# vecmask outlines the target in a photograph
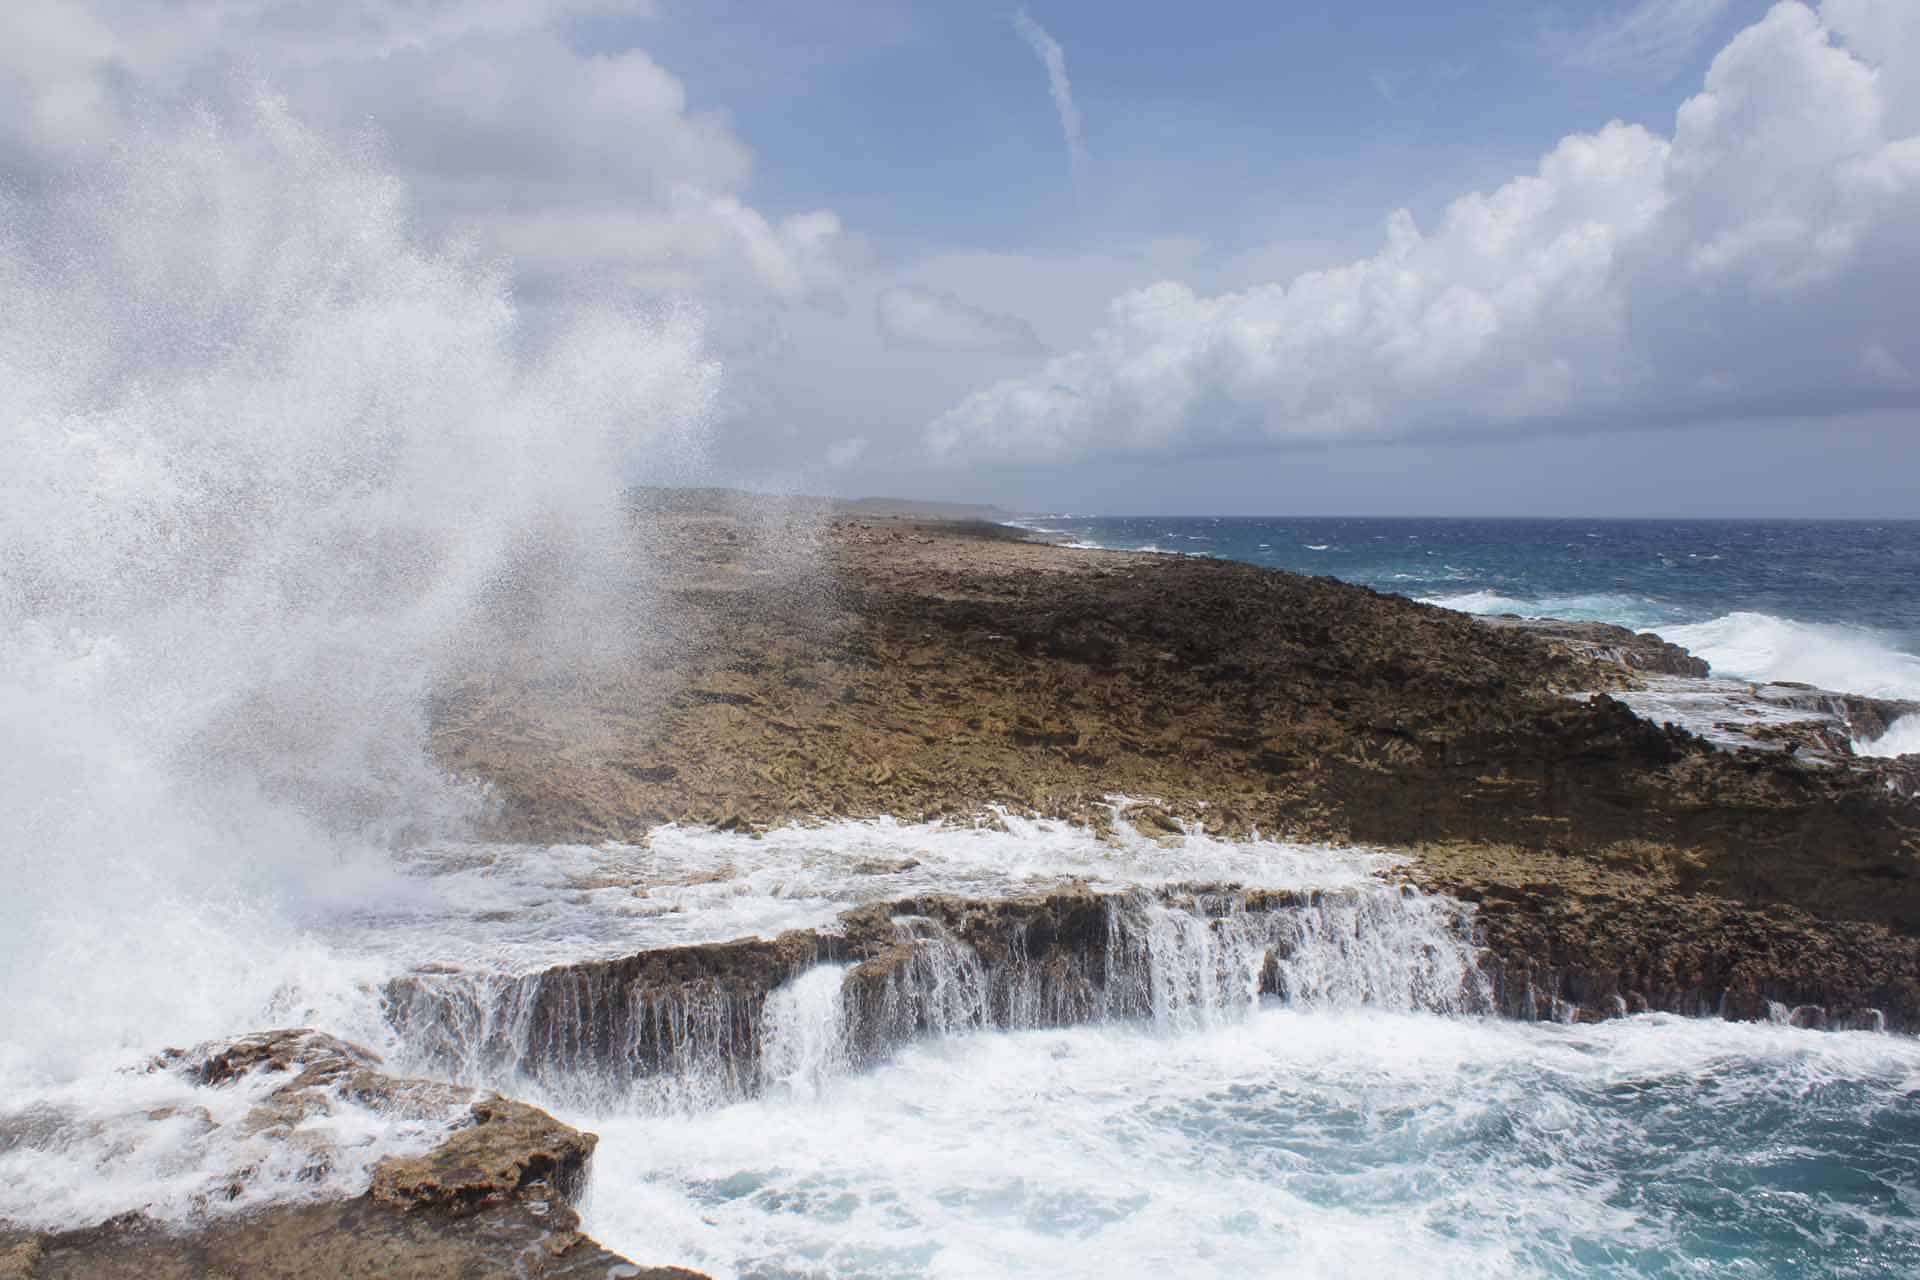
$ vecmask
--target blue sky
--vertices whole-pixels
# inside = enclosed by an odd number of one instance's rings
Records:
[[[901,0],[29,0],[11,21],[0,116],[0,161],[17,183],[54,180],[166,101],[220,101],[236,75],[265,79],[311,127],[346,138],[375,127],[425,238],[457,236],[511,263],[530,336],[583,297],[698,309],[724,377],[711,428],[712,479],[793,489],[977,499],[1035,508],[1152,512],[1920,515],[1920,246],[1905,228],[1920,224],[1920,7],[1909,0],[1628,0],[1572,6],[1505,0],[1465,9],[1414,3],[1134,5],[1035,0],[1026,8]],[[1076,161],[1042,55],[1052,50],[1081,133]]]
[[[726,109],[757,151],[756,194],[769,206],[830,206],[873,237],[1025,249],[1071,245],[1095,238],[1183,234],[1247,246],[1290,235],[1318,239],[1358,218],[1368,229],[1400,203],[1428,212],[1465,188],[1511,176],[1572,129],[1619,117],[1666,123],[1724,35],[1765,6],[1731,4],[1692,41],[1675,40],[1667,64],[1654,68],[1570,65],[1564,44],[1577,39],[1579,19],[1512,2],[1461,15],[1430,5],[1356,3],[1332,8],[1267,4],[1185,6],[1052,3],[1030,8],[1066,52],[1091,151],[1083,199],[1076,202],[1046,85],[1003,7],[979,4],[778,6],[704,3],[665,7],[657,20],[583,24],[577,36],[589,48],[636,40],[687,76],[696,100]]]
[[[1339,7],[1042,5],[1030,11],[1064,50],[1088,156],[1074,175],[1039,65],[1004,11],[979,5],[810,7],[802,14],[708,5],[583,38],[644,38],[694,84],[708,83],[756,151],[755,196],[772,207],[831,205],[862,238],[870,261],[910,272],[913,262],[988,254],[1021,260],[1046,303],[992,271],[958,272],[972,306],[1029,316],[1049,349],[1068,348],[1095,324],[1110,294],[1168,273],[1217,291],[1362,257],[1378,248],[1384,217],[1402,207],[1430,226],[1454,198],[1528,172],[1562,137],[1620,119],[1665,135],[1727,41],[1768,11],[1761,2],[1559,9],[1509,2],[1459,14],[1424,5],[1358,4]],[[1022,467],[976,456],[959,475],[870,456],[865,474],[823,476],[829,484],[1112,510],[1261,510],[1920,515],[1920,452],[1910,411],[1782,421],[1768,416],[1655,431],[1624,418],[1510,441],[1234,449],[1217,458],[1106,460]],[[872,411],[871,443],[968,379],[998,374],[1005,361],[987,355],[954,380],[951,353],[895,383],[877,371],[859,397]],[[768,374],[788,409],[831,384],[834,398],[862,384],[858,362],[821,381],[821,352],[802,367]],[[755,455],[780,425],[756,407],[727,436]]]

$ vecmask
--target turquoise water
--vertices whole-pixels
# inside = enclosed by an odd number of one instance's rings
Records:
[[[1269,1003],[1240,1022],[1174,1035],[1136,1026],[988,1034],[915,1046],[886,1065],[808,1096],[773,1096],[697,1116],[606,1117],[587,1226],[602,1238],[737,1277],[1191,1276],[1910,1277],[1920,1262],[1920,1048],[1909,1038],[1643,1017],[1582,1028],[1363,1010],[1297,1011]]]

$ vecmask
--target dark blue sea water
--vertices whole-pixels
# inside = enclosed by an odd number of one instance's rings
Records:
[[[1340,579],[1469,612],[1522,614],[1605,621],[1657,632],[1708,659],[1716,674],[1748,679],[1794,679],[1849,692],[1920,699],[1920,521],[1876,522],[1436,519],[1417,518],[1115,517],[1047,515],[1020,520],[1022,526],[1091,546],[1213,556]]]

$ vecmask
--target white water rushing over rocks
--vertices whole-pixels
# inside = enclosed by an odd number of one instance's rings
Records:
[[[863,821],[776,830],[758,838],[677,828],[657,830],[647,847],[464,849],[449,872],[440,860],[411,864],[443,898],[441,913],[360,914],[342,920],[333,938],[361,957],[380,956],[398,980],[383,989],[387,1052],[410,1069],[598,1111],[685,1109],[733,1100],[798,1071],[811,1079],[827,1061],[851,1066],[914,1037],[1136,1017],[1175,1028],[1242,1016],[1267,991],[1297,1003],[1369,1003],[1404,1009],[1473,1010],[1488,1005],[1462,904],[1384,883],[1389,854],[1261,841],[1225,842],[1197,833],[1158,843],[1120,822],[1107,842],[1064,823],[997,816],[991,825],[960,827]],[[703,984],[637,993],[619,968],[622,959],[663,948],[774,938],[786,930],[813,929],[830,949],[848,908],[905,902],[891,925],[913,959],[889,975],[878,1004],[857,1010],[827,1000],[816,974],[845,968],[827,963],[796,979],[807,1000],[784,988],[767,1001]],[[988,958],[911,904],[1029,902],[1089,892],[1098,895],[1102,936],[1063,971],[1034,957]],[[797,1007],[828,1021],[802,1026]]]
[[[56,1230],[135,1210],[180,1226],[289,1199],[357,1194],[380,1157],[434,1145],[454,1119],[444,1102],[411,1109],[344,1097],[273,1129],[253,1124],[271,1080],[198,1085],[151,1055],[272,1027],[310,1026],[378,1050],[392,1070],[517,1091],[602,1134],[586,1210],[589,1229],[640,1260],[697,1264],[723,1276],[1312,1274],[1881,1275],[1920,1252],[1920,1047],[1902,1038],[1638,1018],[1589,1029],[1490,1020],[1464,905],[1388,884],[1389,853],[1188,836],[1166,843],[1008,819],[968,829],[853,822],[749,836],[666,828],[640,846],[501,847],[470,842],[486,795],[433,767],[428,700],[438,683],[505,651],[572,666],[648,619],[647,561],[620,500],[625,483],[678,478],[697,455],[716,381],[690,314],[590,304],[537,342],[520,325],[502,268],[419,243],[396,185],[365,152],[328,146],[263,98],[227,117],[171,116],[44,195],[0,201],[0,782],[0,1223]],[[749,998],[614,988],[599,1006],[546,970],[799,930],[826,940]],[[971,943],[941,896],[986,910],[1052,895],[1094,913],[1098,928],[1042,962],[1019,928]],[[830,955],[843,911],[884,912],[884,973]]]
[[[1920,1243],[1915,1189],[1920,1183],[1920,1054],[1903,1039],[1642,1017],[1582,1028],[1370,1010],[1262,1006],[1236,1021],[1176,1034],[1143,1024],[1047,1030],[921,1042],[876,1070],[696,1115],[605,1117],[585,1226],[610,1245],[681,1260],[722,1277],[1305,1275],[1642,1276],[1901,1276]]]

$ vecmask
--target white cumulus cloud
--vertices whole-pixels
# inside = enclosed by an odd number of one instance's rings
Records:
[[[883,335],[891,342],[910,347],[935,351],[1034,353],[1043,350],[1030,324],[1017,316],[994,313],[963,303],[949,293],[913,287],[894,287],[879,293],[876,306],[876,320]]]
[[[1897,375],[1920,365],[1920,70],[1920,7],[1909,0],[1831,0],[1822,12],[1789,0],[1737,35],[1712,63],[1702,90],[1680,107],[1670,136],[1619,122],[1562,140],[1529,175],[1455,201],[1429,231],[1402,210],[1388,220],[1385,244],[1375,256],[1280,283],[1209,296],[1171,280],[1120,295],[1087,345],[968,397],[929,425],[926,442],[935,455],[1064,458],[1103,454],[1164,456],[1316,441],[1461,436],[1837,414],[1879,407],[1920,405],[1914,384]]]

